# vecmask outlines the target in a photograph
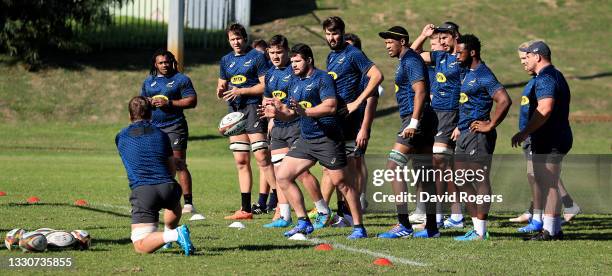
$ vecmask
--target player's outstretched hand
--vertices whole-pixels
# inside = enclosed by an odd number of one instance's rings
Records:
[[[356,147],[362,149],[367,147],[369,140],[369,131],[367,131],[362,128],[361,128],[357,135],[355,142],[356,142]]]
[[[401,135],[402,138],[412,138],[414,135],[416,131],[416,128],[406,127],[403,131]]]
[[[460,132],[458,128],[456,127],[453,131],[451,135],[451,139],[454,141],[457,141],[458,137],[459,139]]]
[[[235,99],[241,94],[240,92],[240,88],[237,88],[235,87],[230,90],[223,92],[223,99],[226,101],[231,101]]]
[[[512,147],[517,147],[521,146],[522,142],[526,140],[528,136],[528,135],[522,132],[517,132],[511,139],[511,143]]]
[[[478,120],[471,123],[469,128],[471,132],[478,132],[485,133],[490,132],[493,128],[493,124],[489,121],[478,121]]]
[[[299,104],[295,98],[291,98],[289,101],[289,108],[295,111],[298,115],[303,116],[307,116],[306,113],[305,109]]]

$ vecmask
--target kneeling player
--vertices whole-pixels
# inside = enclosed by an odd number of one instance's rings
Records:
[[[182,192],[181,188],[174,178],[175,171],[173,159],[173,154],[168,136],[150,122],[151,116],[151,105],[145,97],[139,96],[131,99],[129,103],[129,109],[131,124],[117,135],[115,141],[120,155],[128,176],[131,192],[130,201],[132,208],[132,230],[131,237],[136,253],[151,253],[162,247],[165,243],[178,242],[186,255],[192,255],[195,250],[191,242],[189,229],[184,225],[177,228],[181,215],[180,199]],[[159,219],[159,212],[162,208],[166,209],[164,214],[165,232],[156,232]]]
[[[302,44],[296,44],[291,51],[291,59],[293,71],[296,77],[289,89],[290,93],[290,99],[289,106],[278,103],[274,105],[266,105],[262,111],[267,118],[277,118],[288,122],[299,115],[301,136],[291,147],[279,168],[277,178],[278,185],[294,209],[298,218],[298,225],[284,235],[288,237],[298,233],[309,234],[315,229],[307,216],[304,205],[303,196],[295,181],[298,176],[314,165],[317,161],[328,170],[331,181],[344,195],[352,212],[354,226],[352,234],[347,237],[353,239],[366,238],[367,234],[362,222],[362,215],[359,203],[359,194],[354,188],[346,184],[346,170],[347,161],[342,138],[335,115],[337,101],[335,88],[332,78],[325,72],[315,68],[313,54],[309,46]]]

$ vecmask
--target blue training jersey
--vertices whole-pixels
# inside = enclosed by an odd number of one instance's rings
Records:
[[[530,98],[533,91],[534,86],[535,82],[535,76],[529,80],[529,81],[524,88],[521,97],[520,105],[519,110],[519,131],[522,131],[526,127],[528,122],[530,118]]]
[[[432,89],[432,99],[431,104],[434,110],[443,111],[453,111],[458,109],[461,84],[461,78],[465,70],[460,66],[460,62],[457,61],[456,56],[445,51],[434,51],[430,53],[432,64],[435,64],[435,78],[431,82],[436,84],[434,89]]]
[[[481,62],[475,69],[471,69],[466,73],[462,82],[461,91],[459,102],[459,116],[458,127],[461,132],[465,131],[469,129],[469,125],[474,121],[479,120],[490,120],[490,114],[492,107],[494,94],[503,87],[498,81],[495,76],[485,63]]]
[[[537,101],[546,98],[554,98],[554,105],[551,114],[547,121],[539,128],[531,134],[532,140],[537,140],[548,141],[565,139],[569,141],[572,137],[569,121],[570,93],[569,87],[562,73],[556,69],[553,65],[549,65],[541,70],[535,78],[534,91],[531,95],[530,100],[530,118],[537,107]]]
[[[279,99],[283,104],[288,105],[289,101],[288,93],[291,83],[294,77],[292,66],[288,66],[284,68],[273,68],[268,71],[265,77],[265,87],[264,96],[268,98],[272,98],[273,97]],[[274,119],[274,127],[285,127],[293,124],[299,121],[299,118],[296,118],[295,120],[288,122],[277,119]]]
[[[426,88],[425,90],[427,94],[425,98],[425,105],[429,105],[429,82],[427,68],[421,56],[412,50],[409,49],[404,55],[400,57],[400,61],[397,67],[395,77],[395,86],[396,98],[399,108],[400,117],[405,117],[412,114],[414,107],[414,102],[415,92],[412,87],[413,84],[419,81],[423,81]]]
[[[428,67],[427,65],[428,72],[428,76],[430,84],[430,95],[432,95],[434,94],[436,89],[437,89],[437,82],[435,76],[436,76],[436,72],[435,65],[429,65]]]
[[[228,81],[228,89],[232,89],[233,87],[246,88],[259,84],[259,77],[265,75],[269,69],[268,62],[265,58],[264,54],[254,49],[252,49],[242,55],[237,55],[233,52],[230,53],[222,57],[220,61],[220,73],[219,78]],[[245,95],[236,97],[234,100],[228,102],[228,105],[232,105],[238,107],[250,104],[256,104],[261,103],[262,96]]]
[[[174,178],[171,174],[167,164],[169,159],[173,154],[168,136],[152,123],[148,121],[138,121],[121,130],[116,136],[115,141],[118,151],[127,173],[130,190],[142,185],[154,185],[175,182]]]
[[[170,77],[160,76],[148,76],[144,81],[141,90],[141,96],[148,97],[152,97],[158,95],[164,95],[170,100],[177,100],[188,97],[196,96],[196,92],[189,77],[179,72]],[[178,108],[171,106],[165,106],[160,108],[153,107],[152,116],[152,123],[161,128],[173,125],[185,119],[184,113],[182,108]]]
[[[294,98],[302,107],[307,108],[314,107],[320,104],[326,99],[337,99],[337,95],[334,83],[332,77],[325,72],[316,68],[313,74],[305,78],[295,77],[290,89],[290,97]],[[314,139],[321,138],[326,136],[335,140],[341,139],[341,131],[335,116],[327,116],[316,118],[300,116],[301,137],[305,139]]]
[[[345,103],[352,103],[361,94],[362,90],[359,89],[359,84],[362,78],[374,64],[361,50],[347,43],[345,48],[335,51],[330,52],[327,58],[327,72],[332,76],[336,86],[337,93],[344,104]]]

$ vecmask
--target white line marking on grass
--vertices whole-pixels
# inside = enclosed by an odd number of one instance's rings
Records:
[[[419,262],[386,254],[365,249],[361,249],[348,246],[338,243],[315,238],[306,240],[315,244],[327,243],[331,245],[335,248],[347,251],[364,254],[376,257],[385,258],[389,260],[394,263],[399,263],[407,265],[418,266],[422,267],[425,266],[429,266],[429,264]]]
[[[85,207],[89,206],[94,207],[98,207],[111,208],[124,210],[130,212],[131,212],[131,207],[129,207],[121,205],[105,204],[106,203],[102,204],[90,203],[84,206]]]

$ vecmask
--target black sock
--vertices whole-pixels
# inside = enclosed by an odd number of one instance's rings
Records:
[[[266,193],[259,193],[259,196],[258,203],[261,208],[265,210],[267,206],[266,205],[266,204],[268,198],[268,194]]]
[[[341,200],[337,201],[337,214],[342,215],[346,214],[347,211],[345,205],[344,201],[339,201]]]
[[[530,214],[533,214],[533,209],[534,209],[533,205],[533,201],[531,201],[530,204],[530,206],[528,210]]]
[[[356,224],[352,227],[354,228],[358,228],[365,229],[365,227],[361,224]]]
[[[434,232],[438,231],[438,229],[436,219],[436,214],[428,214],[430,213],[426,214],[426,222],[425,229],[429,231],[427,232]]]
[[[241,193],[242,209],[242,211],[246,212],[251,213],[251,193]]]
[[[277,207],[278,200],[277,199],[277,194],[276,189],[272,189],[270,194],[269,197],[269,201],[267,205],[270,209],[273,209]]]
[[[192,206],[192,194],[184,194],[183,196],[184,200],[184,204],[191,204]]]
[[[310,222],[308,217],[298,217],[298,221],[301,221],[299,220],[303,221]]]
[[[396,209],[398,221],[401,225],[408,229],[412,228],[412,227],[409,221],[408,208],[407,204],[403,202],[403,204],[396,205]]]
[[[574,203],[570,195],[568,194],[561,198],[563,206],[566,208],[568,208],[572,207]]]

